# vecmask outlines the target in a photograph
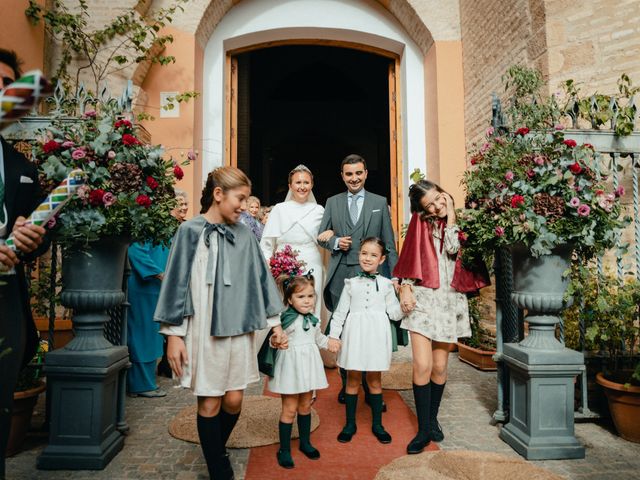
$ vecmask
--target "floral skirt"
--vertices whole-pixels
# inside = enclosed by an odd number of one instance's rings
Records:
[[[434,341],[449,343],[456,343],[458,338],[471,336],[467,297],[463,294],[456,291],[447,286],[435,290],[414,285],[414,293],[416,300],[416,307],[409,315],[402,320],[401,328],[418,333]]]

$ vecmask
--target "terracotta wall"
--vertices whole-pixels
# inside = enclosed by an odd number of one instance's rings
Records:
[[[0,48],[14,50],[24,62],[22,67],[24,71],[35,69],[44,70],[44,54],[45,56],[44,28],[42,22],[37,26],[34,27],[27,18],[24,13],[29,4],[28,0],[2,0],[2,18],[0,21]],[[45,0],[38,0],[38,4],[44,5]]]

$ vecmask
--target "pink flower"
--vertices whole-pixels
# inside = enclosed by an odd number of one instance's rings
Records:
[[[498,227],[495,227],[495,232],[496,236],[500,237],[504,235],[504,228],[500,226],[496,226]]]
[[[588,216],[590,213],[590,208],[588,205],[584,204],[583,204],[579,206],[577,210],[578,215],[584,217]]]
[[[66,141],[62,143],[62,145],[63,148],[71,148],[75,146],[74,142],[69,140]]]
[[[82,185],[76,190],[76,194],[79,198],[83,200],[87,200],[89,195],[90,189],[87,185]]]
[[[495,131],[493,127],[488,127],[486,131],[486,136],[491,136],[493,135]]]
[[[57,221],[57,216],[55,215],[47,222],[46,226],[48,229],[52,229],[56,225]]]
[[[187,159],[190,161],[195,161],[197,157],[196,154],[193,149],[190,149],[188,153],[187,154]]]
[[[88,118],[96,118],[97,114],[95,110],[89,110],[91,111],[86,111],[83,115],[83,117]]]
[[[545,157],[539,155],[534,157],[534,163],[539,166],[540,166],[544,165],[545,161]]]
[[[489,143],[487,143],[485,142],[482,146],[480,150],[481,153],[485,153],[490,147]]]
[[[615,198],[616,198],[615,194],[607,194],[598,197],[598,202],[599,206],[605,210],[605,211],[610,213],[612,210],[615,203]]]
[[[569,201],[569,205],[572,207],[577,208],[581,203],[578,197],[574,197]]]
[[[115,203],[116,201],[116,197],[110,192],[106,192],[103,196],[102,200],[105,207],[109,207]]]
[[[112,150],[110,150],[107,154],[107,158],[111,160],[115,159],[116,155],[116,153]]]
[[[505,174],[505,180],[511,182],[514,178],[514,173],[511,171],[507,171]]]
[[[72,153],[72,157],[74,160],[78,160],[82,159],[86,157],[86,153],[84,150],[80,149],[75,149]]]
[[[577,146],[577,142],[575,140],[571,139],[568,139],[563,141],[563,143],[567,146],[571,148],[573,148]]]
[[[616,197],[621,197],[625,195],[625,190],[623,186],[619,186],[615,191],[614,193]]]
[[[555,130],[560,131],[564,129],[564,125],[560,124],[556,124],[554,127]]]
[[[527,173],[528,178],[532,179],[536,174],[534,170],[533,169],[529,169],[526,173]]]

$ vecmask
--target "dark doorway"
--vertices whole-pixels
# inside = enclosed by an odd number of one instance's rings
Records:
[[[287,192],[287,173],[300,163],[307,165],[315,175],[314,192],[319,203],[324,205],[328,197],[346,189],[339,176],[341,160],[350,153],[358,153],[366,159],[369,172],[366,189],[390,198],[389,71],[391,59],[358,50],[325,46],[296,45],[265,48],[237,55],[237,165],[248,173],[254,185],[253,192],[267,206],[284,200]]]

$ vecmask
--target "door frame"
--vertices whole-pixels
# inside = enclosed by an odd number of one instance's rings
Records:
[[[374,46],[354,42],[325,39],[286,39],[258,43],[226,51],[224,71],[225,125],[224,138],[224,165],[237,167],[237,146],[238,72],[237,55],[255,50],[288,45],[302,45],[325,46],[363,51],[384,57],[389,59],[388,77],[389,81],[389,124],[390,146],[390,196],[392,225],[396,236],[396,243],[399,248],[402,241],[401,232],[404,215],[402,129],[401,90],[401,59],[397,53]]]

